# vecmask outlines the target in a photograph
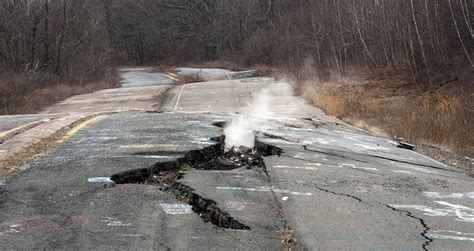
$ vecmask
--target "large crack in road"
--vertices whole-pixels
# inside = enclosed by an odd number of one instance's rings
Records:
[[[428,249],[428,247],[434,240],[427,235],[429,230],[431,230],[431,229],[423,219],[415,216],[410,212],[405,210],[398,209],[391,206],[390,205],[382,204],[384,206],[391,209],[391,210],[405,214],[407,217],[412,218],[420,222],[424,229],[422,233],[420,233],[421,236],[426,239],[422,246],[423,250],[427,251]]]
[[[472,230],[470,214],[458,215],[456,210],[472,212],[472,177],[439,165],[433,161],[406,149],[400,149],[384,138],[375,137],[349,128],[291,96],[279,97],[272,104],[280,118],[271,121],[271,127],[255,135],[261,140],[252,151],[240,155],[224,150],[222,136],[208,140],[223,133],[210,124],[218,120],[226,120],[243,106],[250,106],[251,96],[274,83],[256,79],[246,83],[224,81],[186,85],[186,91],[181,92],[183,87],[170,88],[163,98],[158,111],[113,114],[87,127],[28,164],[30,168],[20,172],[0,188],[0,240],[2,249],[67,248],[101,249],[106,248],[165,249],[238,249],[277,250],[290,243],[293,237],[298,238],[296,249],[346,250],[350,249],[373,250],[407,249],[472,250]],[[439,207],[438,198],[451,204],[449,208]],[[166,206],[176,206],[182,213],[171,212]],[[424,209],[434,210],[438,215],[425,214]],[[225,127],[225,121],[213,126]],[[233,102],[237,92],[240,100]],[[312,125],[306,121],[321,121]],[[168,114],[169,108],[178,112]],[[244,95],[248,90],[254,94]]]
[[[225,137],[211,138],[211,140],[217,143],[199,150],[193,150],[186,153],[184,157],[168,162],[161,162],[147,168],[142,168],[119,173],[112,176],[111,179],[117,184],[136,183],[150,185],[157,185],[162,191],[166,191],[174,194],[177,200],[184,202],[192,206],[193,211],[199,215],[205,222],[209,222],[219,227],[231,229],[250,230],[250,227],[233,218],[230,214],[219,207],[217,202],[203,197],[197,193],[190,187],[179,182],[182,179],[186,172],[192,169],[203,170],[231,170],[239,168],[256,169],[263,172],[269,178],[263,157],[273,155],[281,155],[282,149],[257,141],[254,149],[247,149],[242,147],[238,149],[225,149]]]

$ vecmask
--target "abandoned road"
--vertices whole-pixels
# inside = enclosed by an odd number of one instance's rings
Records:
[[[50,150],[29,162],[0,186],[0,250],[56,249],[225,250],[279,250],[291,247],[297,250],[474,250],[474,178],[458,169],[451,168],[412,151],[397,147],[398,143],[389,139],[375,136],[326,115],[289,91],[289,85],[270,78],[257,77],[234,80],[220,80],[176,86],[169,84],[142,88],[165,88],[159,99],[149,98],[136,109],[102,114]],[[253,110],[258,117],[260,108],[267,110],[257,121],[257,141],[262,150],[264,165],[245,167],[211,164],[210,160],[218,155],[225,125],[239,114]],[[126,71],[139,79],[142,71]],[[262,92],[272,94],[263,99],[256,99]],[[67,112],[55,107],[54,113]]]

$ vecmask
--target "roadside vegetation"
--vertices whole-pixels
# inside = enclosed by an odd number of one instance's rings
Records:
[[[301,80],[300,93],[306,98],[329,114],[377,135],[391,137],[414,143],[433,145],[444,150],[453,151],[466,156],[474,156],[474,138],[473,134],[474,116],[474,84],[470,77],[443,84],[432,84],[414,85],[405,70],[385,70],[381,71],[367,70],[362,70],[350,77],[334,77],[324,80],[316,78]]]
[[[67,1],[19,0],[17,1],[3,1],[0,5],[0,114],[15,114],[36,112],[47,106],[73,95],[86,93],[118,85],[118,79],[115,72],[110,69],[110,47],[103,19],[99,13],[101,9],[89,1]]]
[[[65,77],[47,73],[38,73],[34,74],[24,73],[6,73],[0,74],[0,96],[1,106],[0,114],[29,114],[37,112],[48,106],[72,96],[82,94],[94,92],[98,90],[112,88],[119,86],[119,80],[118,76],[114,71],[103,75],[100,80],[92,80],[82,81],[72,78]]]
[[[154,65],[158,69],[165,65],[199,65],[238,69],[256,66],[267,74],[276,68],[298,82],[301,94],[329,113],[359,126],[379,133],[442,146],[473,157],[473,118],[474,34],[473,24],[474,2],[466,0],[323,0],[319,1],[267,0],[234,1],[230,0],[149,0],[98,1],[78,0],[65,1],[31,0],[5,1],[0,7],[0,113],[32,112],[35,108],[27,102],[46,105],[67,96],[113,86],[116,80],[110,69],[119,65]],[[190,79],[184,82],[200,80]]]

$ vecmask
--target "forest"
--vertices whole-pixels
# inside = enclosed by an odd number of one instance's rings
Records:
[[[331,114],[342,118],[347,115],[370,120],[367,116],[380,118],[379,113],[398,114],[400,109],[414,118],[416,124],[441,125],[432,130],[456,131],[452,127],[465,128],[472,120],[472,92],[474,64],[474,0],[203,0],[3,0],[0,4],[0,114],[26,113],[73,95],[118,86],[115,69],[120,66],[169,66],[218,62],[230,62],[243,68],[268,68],[283,72],[299,82],[309,83],[310,88],[300,88],[300,93]],[[362,80],[393,78],[392,82],[405,83],[404,91],[392,95],[404,97],[395,110],[383,110],[387,103],[375,96],[386,95],[385,89],[372,97],[362,95],[382,86],[379,81],[370,87],[359,89],[359,95],[351,89],[350,96],[342,96],[342,92],[330,87],[330,91],[318,89],[318,84],[325,82],[351,82],[357,75],[369,72],[369,76]],[[384,129],[411,138],[418,136],[423,129]],[[429,94],[446,85],[455,90],[450,96]],[[442,132],[444,138],[433,141],[451,144],[454,135]],[[406,124],[408,118],[395,119],[391,116],[384,123]],[[458,132],[456,144],[462,144],[466,139],[464,129]],[[419,111],[429,113],[430,119],[420,122]],[[360,99],[370,103],[361,104]],[[409,112],[414,106],[418,110]]]
[[[60,75],[77,75],[84,79],[98,77],[107,67],[120,64],[173,64],[214,60],[230,60],[245,64],[261,64],[300,67],[307,58],[312,58],[317,69],[329,68],[344,74],[354,67],[384,67],[407,66],[415,73],[422,72],[430,76],[435,72],[447,72],[465,67],[473,67],[473,57],[474,31],[473,26],[474,2],[466,0],[303,0],[247,0],[243,1],[221,0],[106,0],[102,1],[84,0],[3,0],[0,9],[0,65],[2,71],[27,72],[48,72]]]

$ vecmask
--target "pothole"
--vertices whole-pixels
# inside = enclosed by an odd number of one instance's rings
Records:
[[[186,172],[194,169],[199,170],[232,170],[240,168],[253,169],[259,171],[268,176],[263,157],[282,154],[282,149],[257,141],[256,140],[254,149],[242,147],[226,150],[224,145],[225,137],[211,138],[217,144],[215,144],[199,150],[193,150],[185,153],[183,157],[170,161],[157,163],[147,168],[143,168],[119,173],[112,176],[111,180],[118,184],[134,183],[143,184],[154,185],[158,186],[160,190],[167,191],[175,195],[176,199],[184,202],[192,206],[193,211],[199,215],[205,222],[209,222],[219,227],[231,229],[251,230],[249,227],[233,218],[229,213],[219,208],[216,202],[198,195],[192,188],[178,182],[184,176]]]

